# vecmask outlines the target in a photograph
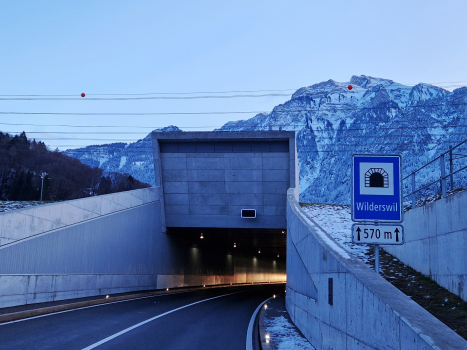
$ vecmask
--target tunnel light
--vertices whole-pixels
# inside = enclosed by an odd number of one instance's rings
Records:
[[[203,233],[200,234],[200,239],[204,239]]]
[[[269,343],[270,341],[270,336],[271,335],[267,334],[266,333],[265,338],[266,343]]]
[[[264,304],[264,309],[267,309],[267,304]]]

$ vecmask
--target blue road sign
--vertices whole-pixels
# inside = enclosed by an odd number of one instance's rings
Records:
[[[353,155],[352,160],[352,220],[361,222],[365,221],[378,222],[402,222],[403,218],[401,184],[402,180],[401,171],[401,156],[395,155]]]

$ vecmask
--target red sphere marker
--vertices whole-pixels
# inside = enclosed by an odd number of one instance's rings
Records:
[[[81,97],[85,97],[85,93],[81,93]]]
[[[348,90],[352,90],[353,88],[353,86],[352,85],[348,85]]]

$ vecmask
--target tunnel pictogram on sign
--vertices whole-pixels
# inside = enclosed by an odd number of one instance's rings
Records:
[[[388,188],[389,186],[389,174],[382,168],[370,168],[365,174],[365,187],[377,187]]]

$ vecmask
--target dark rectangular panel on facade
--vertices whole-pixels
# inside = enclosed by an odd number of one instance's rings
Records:
[[[164,141],[160,142],[160,153],[196,153],[200,152],[205,153],[252,153],[257,152],[261,153],[278,152],[282,152],[289,153],[289,145],[288,140],[280,141],[240,141],[232,142],[228,141],[210,142],[173,142],[169,141],[165,142]]]

